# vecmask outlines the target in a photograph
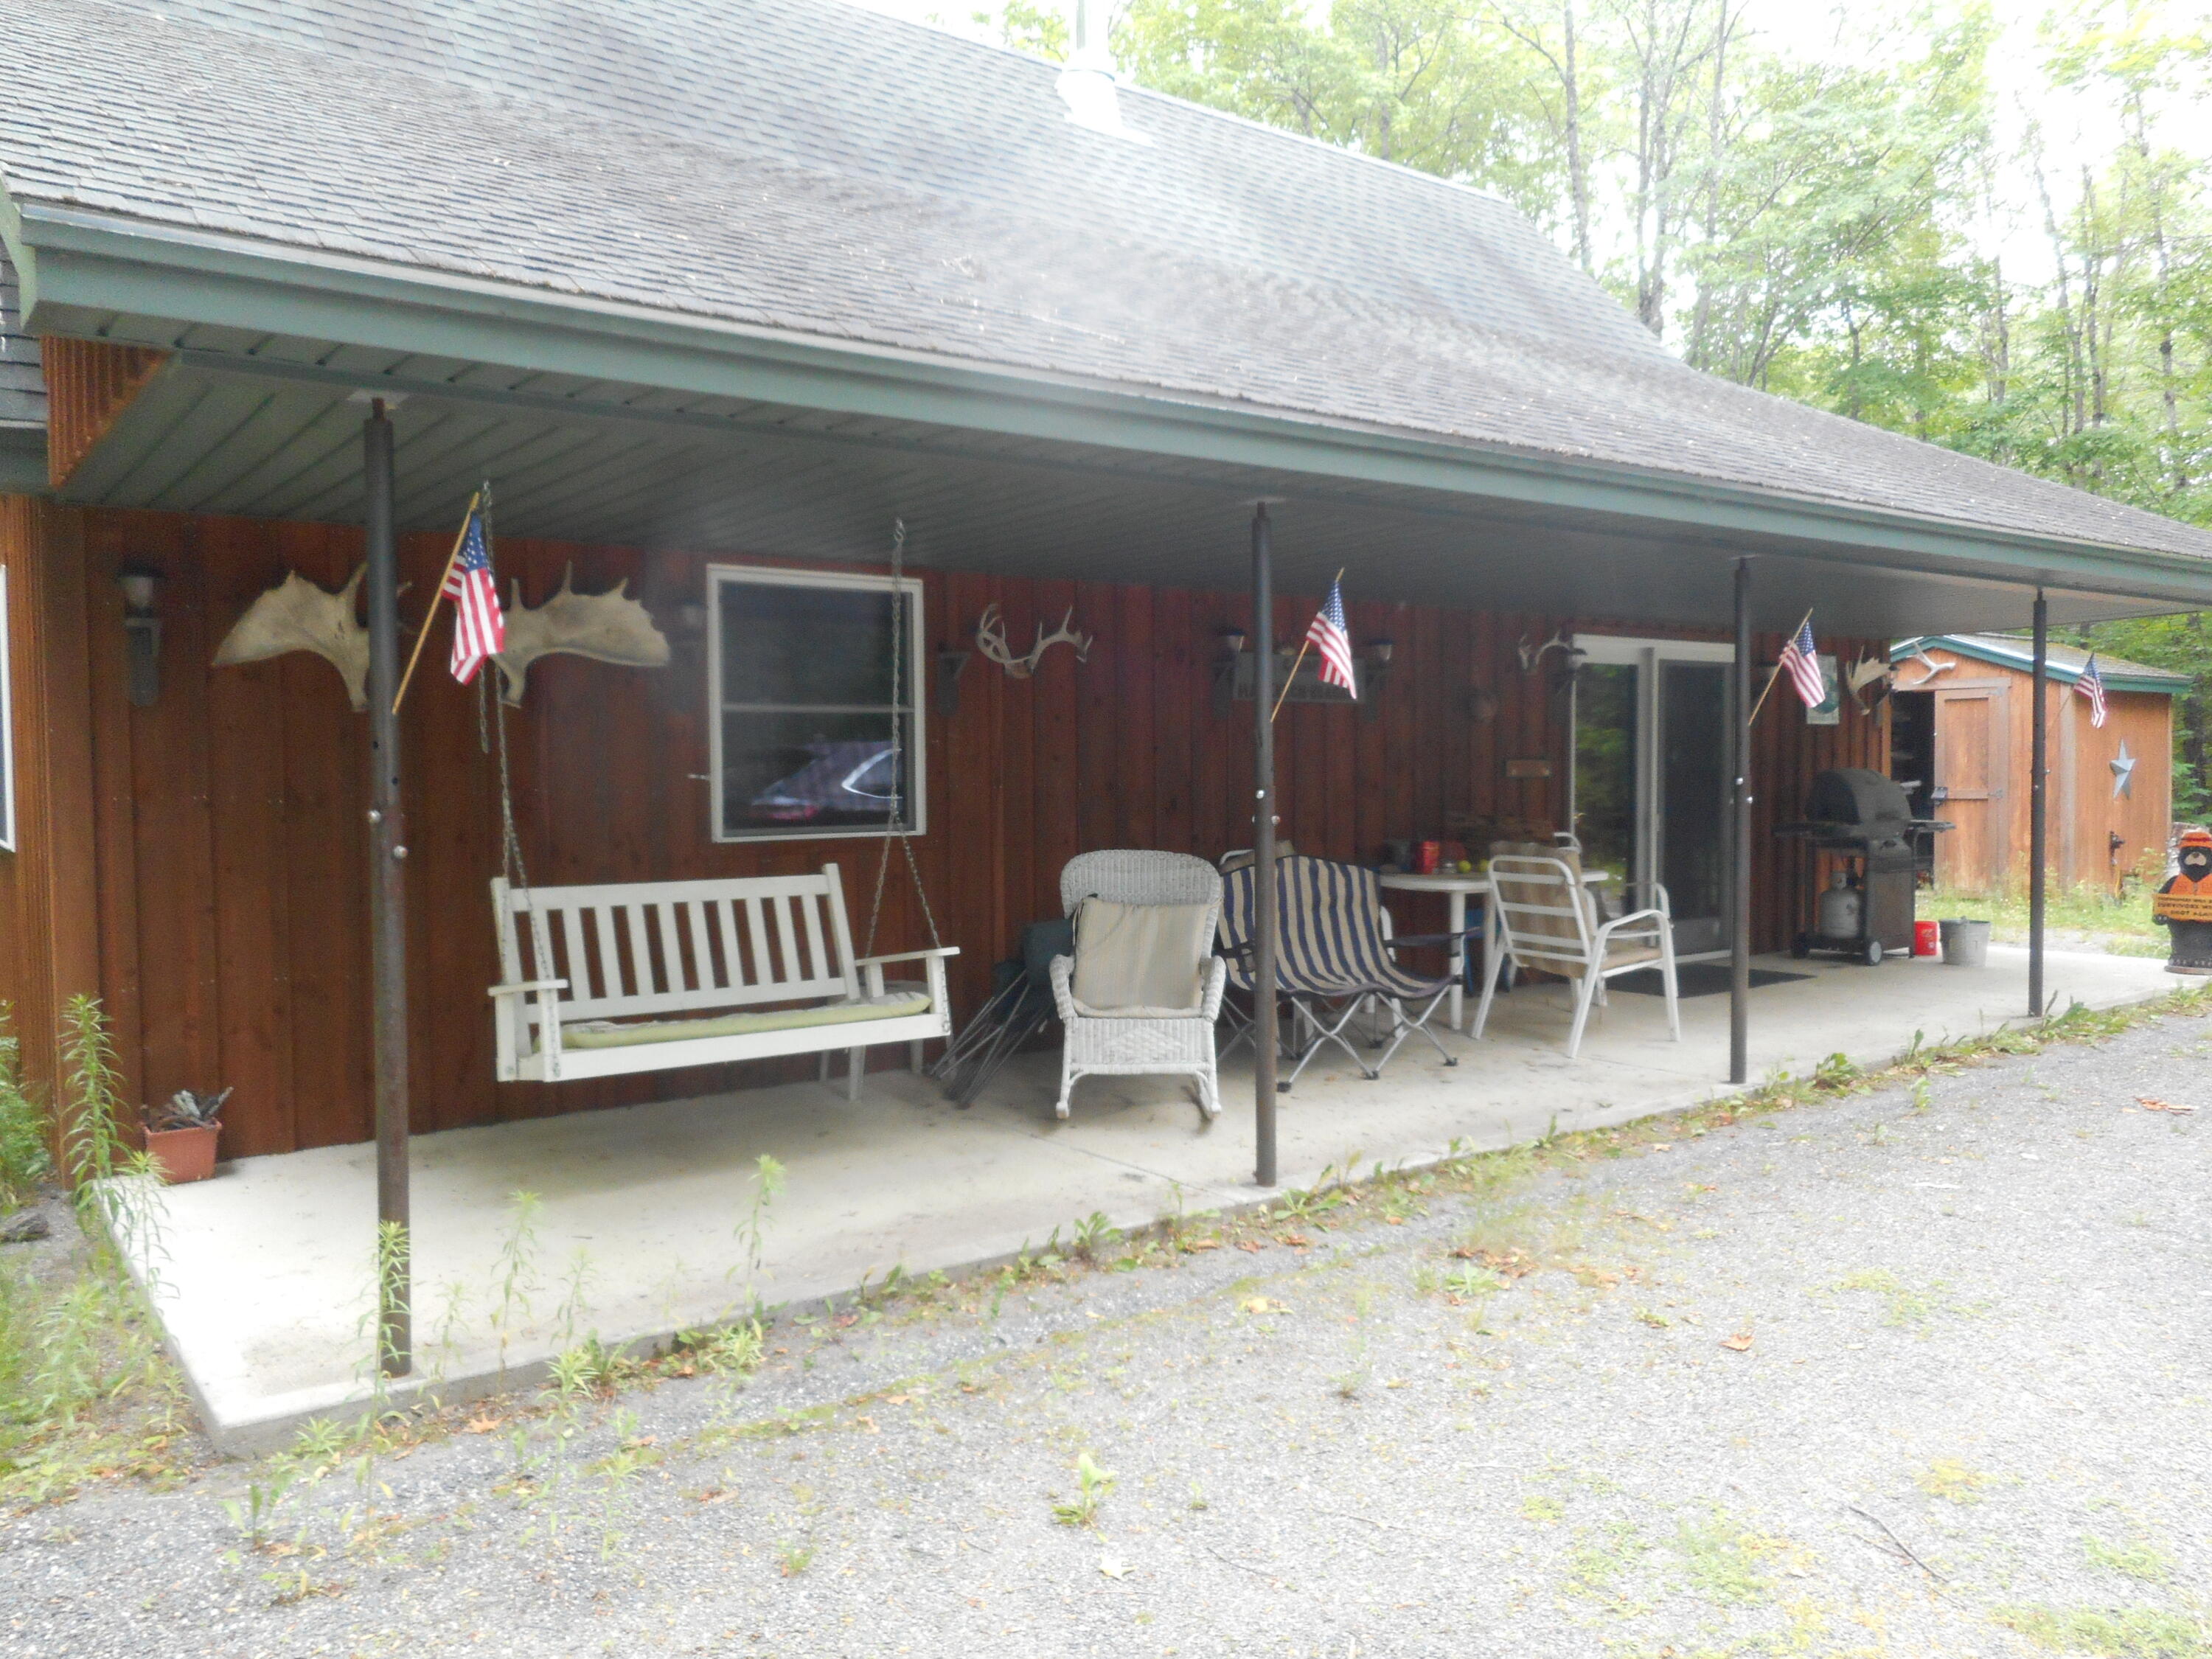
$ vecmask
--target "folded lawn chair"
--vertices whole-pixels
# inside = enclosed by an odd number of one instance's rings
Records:
[[[1418,1031],[1450,1066],[1459,1063],[1429,1028],[1428,1021],[1450,990],[1451,978],[1417,975],[1398,965],[1391,953],[1405,947],[1449,947],[1454,934],[1394,937],[1375,872],[1348,864],[1302,854],[1276,860],[1279,926],[1275,990],[1291,1006],[1294,1067],[1278,1087],[1287,1090],[1324,1043],[1335,1043],[1371,1081],[1407,1038]],[[1252,957],[1256,872],[1249,865],[1224,875],[1221,932],[1231,984],[1254,991]],[[1392,1026],[1372,1066],[1344,1034],[1356,1013],[1370,1006],[1389,1012]]]
[[[1221,880],[1207,861],[1185,854],[1116,849],[1080,855],[1066,865],[1060,884],[1063,906],[1075,920],[1073,954],[1054,957],[1050,969],[1053,996],[1065,1032],[1062,1079],[1055,1115],[1068,1118],[1073,1084],[1085,1075],[1183,1074],[1196,1079],[1202,1113],[1208,1120],[1219,1115],[1214,1030],[1224,989],[1226,965],[1211,951],[1221,899]]]
[[[1611,920],[1599,920],[1594,897],[1584,890],[1579,854],[1571,848],[1500,843],[1494,848],[1489,868],[1500,945],[1487,964],[1473,1035],[1481,1036],[1498,981],[1509,961],[1562,975],[1573,985],[1573,1013],[1565,1051],[1571,1059],[1577,1054],[1592,1003],[1605,1001],[1604,981],[1656,964],[1662,975],[1671,1036],[1681,1040],[1669,904],[1664,888],[1653,884],[1653,905]]]

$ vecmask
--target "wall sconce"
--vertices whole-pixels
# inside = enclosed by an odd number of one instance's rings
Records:
[[[959,682],[974,653],[967,646],[940,647],[935,654],[936,668],[936,702],[938,712],[948,720],[957,714],[959,704]]]
[[[123,596],[127,647],[127,698],[131,706],[151,707],[158,698],[161,621],[157,609],[161,573],[140,567],[126,567],[118,572],[116,580]]]
[[[1213,668],[1212,695],[1213,712],[1217,718],[1227,718],[1231,709],[1238,665],[1246,644],[1247,635],[1244,630],[1234,625],[1224,625],[1216,634],[1218,648]]]
[[[1395,641],[1386,637],[1371,640],[1364,653],[1364,682],[1361,690],[1362,719],[1370,723],[1379,719],[1381,694],[1390,676],[1395,653]]]

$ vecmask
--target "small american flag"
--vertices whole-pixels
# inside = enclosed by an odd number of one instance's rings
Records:
[[[1319,676],[1324,683],[1338,685],[1356,699],[1357,694],[1352,644],[1339,580],[1333,582],[1324,604],[1311,623],[1305,639],[1317,651],[1321,663]]]
[[[2092,653],[2077,681],[2075,689],[2080,694],[2087,697],[2091,706],[2090,721],[2093,726],[2100,728],[2106,723],[2107,714],[2106,691],[2095,656]]]
[[[1787,672],[1796,692],[1808,708],[1818,707],[1827,700],[1828,689],[1819,663],[1815,643],[1808,615],[1796,634],[1781,651],[1778,666]]]
[[[485,659],[504,648],[504,625],[481,513],[471,511],[459,550],[449,568],[441,594],[454,602],[454,628],[450,667],[457,681],[470,684]]]

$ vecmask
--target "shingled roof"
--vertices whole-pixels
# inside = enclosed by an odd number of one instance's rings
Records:
[[[639,0],[591,9],[555,0],[489,0],[436,9],[383,0],[0,0],[16,67],[0,110],[0,183],[11,198],[504,283],[583,300],[1034,371],[1316,422],[1606,465],[2077,543],[2206,556],[2212,537],[2179,523],[1715,380],[1675,362],[1516,211],[1487,194],[1140,90],[1121,96],[1133,143],[1068,123],[1052,64],[824,0]]]
[[[0,428],[44,428],[46,399],[37,340],[25,333],[21,324],[20,298],[16,273],[3,248],[0,248]]]

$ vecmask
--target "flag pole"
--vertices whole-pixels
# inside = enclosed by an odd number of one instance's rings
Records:
[[[1753,707],[1746,725],[1754,722],[1781,671],[1781,665],[1778,659]],[[1809,607],[1801,622],[1799,629],[1792,630],[1788,637],[1794,640],[1808,623],[1813,613],[1813,608]]]
[[[472,495],[463,524],[434,590],[429,609],[426,613],[413,650],[394,698],[393,713],[398,714],[426,641],[448,577],[465,541],[469,526],[477,513],[483,492],[480,489]]]
[[[1269,717],[1271,724],[1279,714],[1311,642],[1310,628],[1307,637],[1302,640],[1300,649],[1290,672],[1286,677]],[[1332,584],[1333,590],[1340,584],[1346,567],[1340,567]]]

